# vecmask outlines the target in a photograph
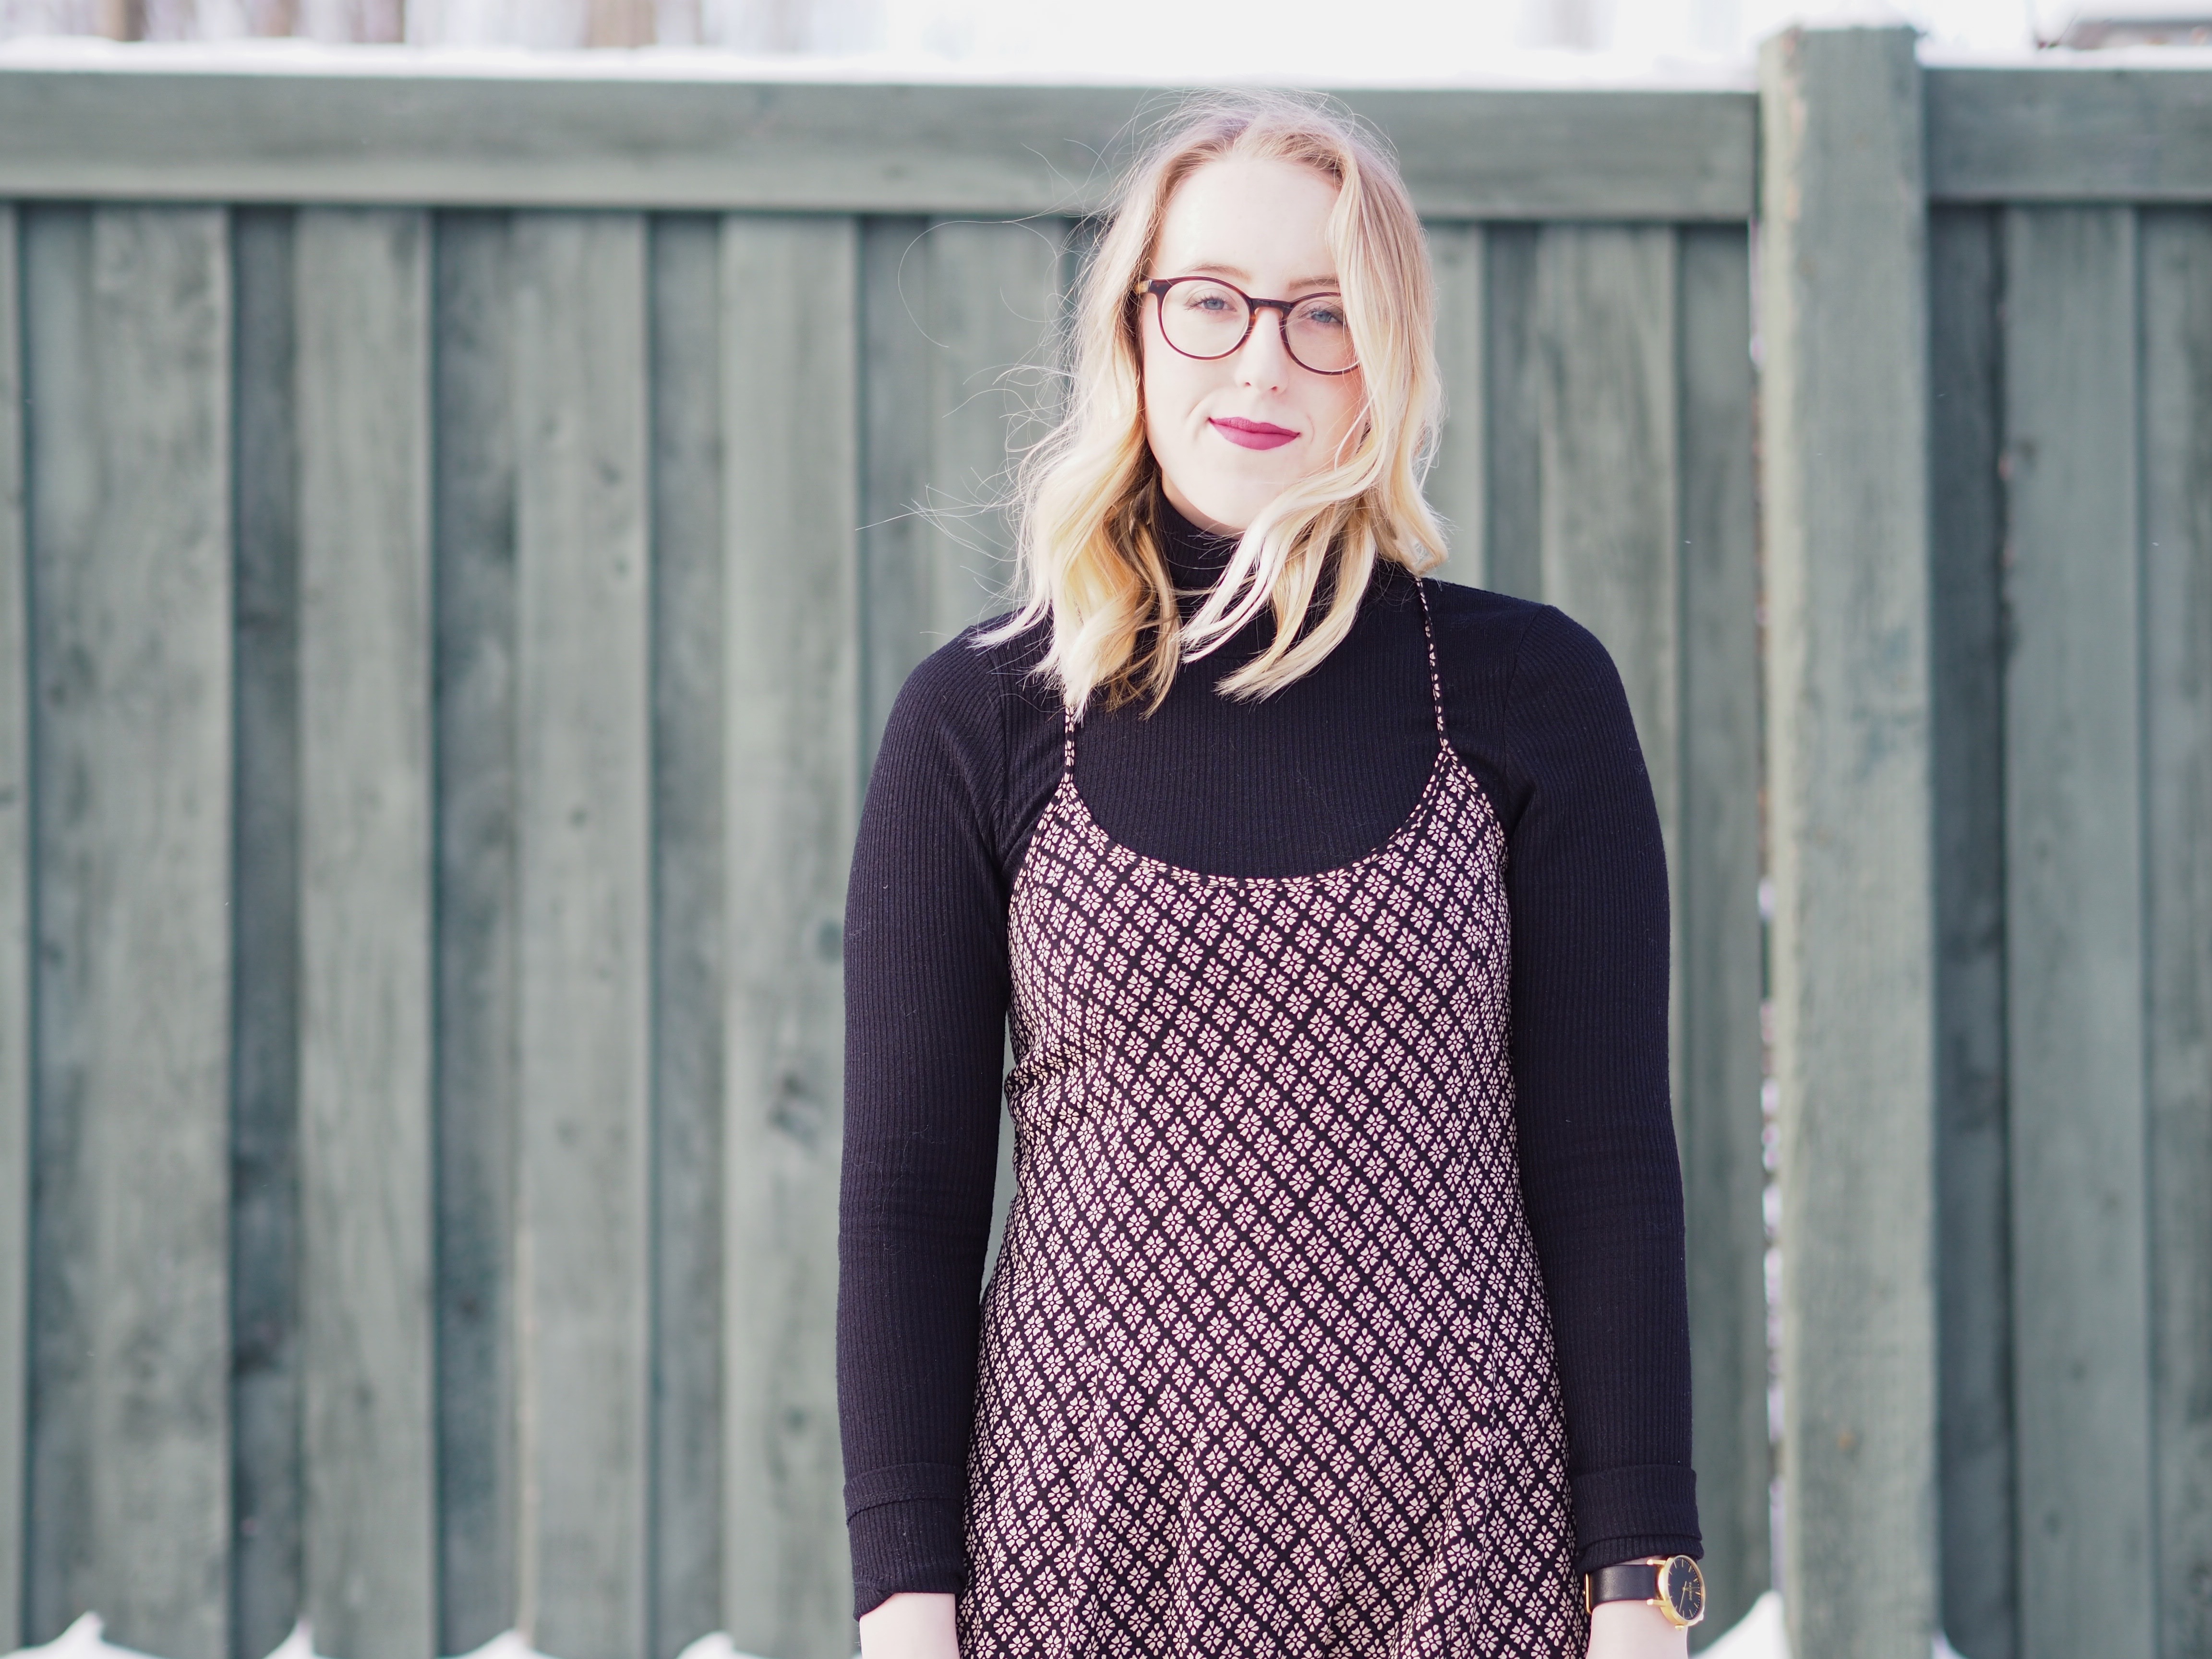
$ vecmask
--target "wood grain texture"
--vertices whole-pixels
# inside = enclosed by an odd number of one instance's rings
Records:
[[[2148,1150],[2153,1338],[2152,1418],[2156,1489],[2157,1651],[2165,1656],[2212,1651],[2212,213],[2151,211],[2140,216],[2144,426],[2144,740]]]
[[[82,858],[33,894],[31,1237],[30,1373],[27,1381],[23,1640],[33,1644],[59,1635],[94,1595],[89,1476],[91,1405],[85,1323],[100,1291],[91,1234],[94,1212],[83,1110],[82,958],[46,954],[48,938],[78,939],[85,931]],[[82,208],[20,209],[21,310],[38,325],[21,332],[25,418],[27,569],[33,720],[47,749],[32,751],[29,795],[32,871],[81,815],[54,812],[44,784],[67,775],[53,763],[58,743],[76,743],[68,772],[82,775],[90,732],[73,732],[46,708],[60,689],[46,642],[49,623],[73,619],[70,609],[55,606],[34,579],[48,546],[79,554],[95,533],[99,498],[98,386],[91,340],[91,211]]]
[[[1485,468],[1483,585],[1501,592],[1534,599],[1542,592],[1542,491],[1539,371],[1541,361],[1536,347],[1537,262],[1543,228],[1533,225],[1489,226],[1485,237],[1484,432]]]
[[[629,1659],[646,1645],[649,1455],[650,877],[649,445],[645,223],[634,216],[520,215],[513,233],[520,697],[520,1117],[517,1163],[521,1626],[541,1650],[568,1659]]]
[[[1997,215],[1986,209],[1940,209],[1929,224],[1932,526],[1930,719],[1934,811],[1940,1256],[1942,1525],[1944,1628],[1956,1649],[1978,1659],[2014,1659],[2017,1645],[2010,1252],[2006,1090],[2002,562],[2006,526],[2002,480],[2001,243]]]
[[[854,1650],[834,1370],[837,1188],[842,1144],[842,917],[858,787],[858,552],[860,237],[849,219],[732,217],[723,228],[725,503],[725,750],[727,923],[725,1248],[726,1305],[724,1619],[739,1650],[791,1659],[843,1659]],[[799,312],[818,320],[796,330],[781,320]]]
[[[2013,209],[2005,218],[2005,398],[2009,545],[2005,796],[2011,1195],[2021,1651],[2033,1657],[2088,1652],[2146,1659],[2155,1650],[2145,1073],[2140,513],[2136,228],[2130,209]]]
[[[233,1022],[230,1218],[233,1529],[230,1568],[234,1659],[262,1659],[291,1633],[302,1613],[299,1127],[300,978],[298,553],[294,213],[261,207],[233,211],[234,511]]]
[[[2112,68],[2092,64],[2023,69],[1949,68],[1931,70],[1926,78],[1929,189],[1931,198],[1948,202],[2204,202],[2212,199],[2212,75],[2201,68]]]
[[[49,1636],[76,1612],[97,1607],[112,1642],[179,1659],[226,1659],[228,1650],[228,1209],[231,787],[230,287],[226,217],[220,210],[112,208],[34,221],[28,258],[31,494],[39,740],[33,789],[39,898],[40,1306],[31,1513],[33,1633]]]
[[[929,520],[921,514],[929,495],[933,392],[929,332],[929,222],[908,216],[860,221],[860,270],[856,302],[860,316],[860,777],[875,763],[877,743],[907,677],[932,647],[936,595],[931,584]]]
[[[453,212],[434,221],[434,471],[436,822],[436,1294],[441,1654],[469,1653],[514,1624],[519,1477],[516,1431],[515,1170],[519,1079],[515,491],[508,216]]]
[[[1734,1626],[1771,1583],[1767,1339],[1764,1255],[1761,991],[1759,652],[1749,238],[1737,227],[1693,227],[1678,233],[1676,352],[1680,633],[1679,837],[1672,857],[1679,1042],[1676,1107],[1684,1182],[1699,1516],[1706,1546],[1708,1618],[1692,1635],[1699,1648]]]
[[[710,216],[663,216],[652,225],[653,858],[654,954],[653,1062],[654,1399],[651,1659],[668,1659],[721,1624],[722,1159],[724,887],[720,275],[720,223]]]
[[[16,218],[13,207],[0,207],[0,1639],[20,1642],[23,1626],[25,1426],[28,1376],[32,1115],[29,799],[30,679],[21,415],[22,396]]]
[[[1619,668],[1644,750],[1670,861],[1680,837],[1680,694],[1675,244],[1672,228],[1560,224],[1543,227],[1537,238],[1532,321],[1540,489],[1537,520],[1541,597],[1596,634]]]
[[[1901,29],[1790,30],[1763,48],[1762,454],[1767,567],[1767,784],[1775,913],[1771,939],[1774,1073],[1781,1092],[1788,1612],[1794,1653],[1889,1659],[1927,1651],[1937,1624],[1935,1145],[1929,710],[1926,270],[1919,80],[1911,32]]]
[[[414,210],[307,210],[295,227],[300,558],[301,1139],[307,1608],[320,1651],[341,1659],[427,1659],[437,1650],[432,1267],[432,867],[429,222]]]
[[[1448,406],[1425,489],[1430,502],[1446,523],[1449,557],[1437,574],[1441,579],[1478,586],[1486,585],[1483,535],[1486,526],[1486,243],[1483,226],[1454,222],[1428,226],[1430,250],[1437,283],[1437,352]]]
[[[860,221],[857,305],[861,319],[859,483],[861,775],[866,777],[891,706],[910,671],[933,647],[934,601],[929,528],[924,514],[933,458],[933,355],[927,327],[929,304],[927,222],[918,217],[885,216]]]
[[[2212,1651],[2212,1277],[2204,1268],[2212,1260],[2212,214],[2192,210],[2142,214],[2143,298],[2143,755],[2148,944],[2148,1040],[2150,1043],[2150,1317],[2152,1321],[2152,1428],[2157,1465],[2159,1653]]]
[[[1085,213],[1103,208],[1133,140],[1178,102],[1177,88],[1079,85],[832,83],[656,73],[406,73],[105,72],[96,68],[0,69],[0,196],[302,201],[962,214]],[[1425,212],[1460,217],[1743,219],[1752,208],[1753,99],[1742,90],[1349,90],[1344,100],[1394,140],[1416,203]]]
[[[934,649],[970,623],[1007,609],[1014,577],[1012,526],[1005,507],[1012,492],[1012,466],[1020,452],[1045,434],[1058,403],[1048,354],[1060,309],[1060,279],[1065,221],[1032,222],[949,221],[933,224],[916,252],[924,264],[927,309],[919,321],[928,343],[928,465],[925,481],[927,595],[922,605],[921,650]]]

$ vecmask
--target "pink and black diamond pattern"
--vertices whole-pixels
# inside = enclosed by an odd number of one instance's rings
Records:
[[[1113,842],[1089,815],[1068,771],[1035,830],[1011,903],[1018,1194],[986,1302],[969,1506],[969,1588],[959,1607],[964,1659],[1229,1659],[1232,1656],[1578,1656],[1588,1637],[1575,1581],[1559,1393],[1539,1271],[1519,1195],[1508,1051],[1509,936],[1502,833],[1483,791],[1442,739],[1437,763],[1415,811],[1382,848],[1350,866],[1305,878],[1207,876],[1146,857]]]

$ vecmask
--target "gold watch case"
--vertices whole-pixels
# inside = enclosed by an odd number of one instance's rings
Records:
[[[1655,1601],[1663,1618],[1674,1627],[1686,1629],[1701,1622],[1705,1613],[1705,1591],[1701,1571],[1696,1560],[1683,1554],[1656,1560],[1658,1593]]]

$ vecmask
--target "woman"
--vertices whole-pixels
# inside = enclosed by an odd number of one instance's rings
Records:
[[[1086,273],[1078,312],[1072,413],[1024,473],[1024,607],[925,661],[896,702],[871,783],[848,899],[848,1070],[839,1359],[848,1519],[866,1659],[1046,1655],[1680,1655],[1697,1548],[1680,1191],[1667,1089],[1668,903],[1657,818],[1618,676],[1593,637],[1551,609],[1421,579],[1443,548],[1419,480],[1438,410],[1431,281],[1419,220],[1388,158],[1328,110],[1285,100],[1237,100],[1190,118],[1135,172]],[[982,1306],[1004,1028],[1012,1014],[1018,1194]]]

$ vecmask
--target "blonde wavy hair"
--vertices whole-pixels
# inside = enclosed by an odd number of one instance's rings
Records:
[[[1111,706],[1140,698],[1157,708],[1181,665],[1217,649],[1266,607],[1276,623],[1270,647],[1222,682],[1224,694],[1257,700],[1310,672],[1346,636],[1378,561],[1421,574],[1444,558],[1444,535],[1422,491],[1443,404],[1434,349],[1434,289],[1423,228],[1393,160],[1382,143],[1327,102],[1284,94],[1217,94],[1180,109],[1129,173],[1082,275],[1064,350],[1070,397],[1065,418],[1018,465],[1015,496],[1020,608],[979,642],[1001,641],[1048,619],[1051,647],[1038,668],[1079,715],[1098,694]],[[1328,228],[1361,374],[1365,407],[1337,462],[1282,493],[1244,532],[1221,579],[1187,622],[1159,544],[1160,471],[1147,443],[1142,387],[1139,283],[1149,276],[1166,209],[1177,186],[1206,163],[1229,158],[1284,161],[1314,169],[1339,187]]]

